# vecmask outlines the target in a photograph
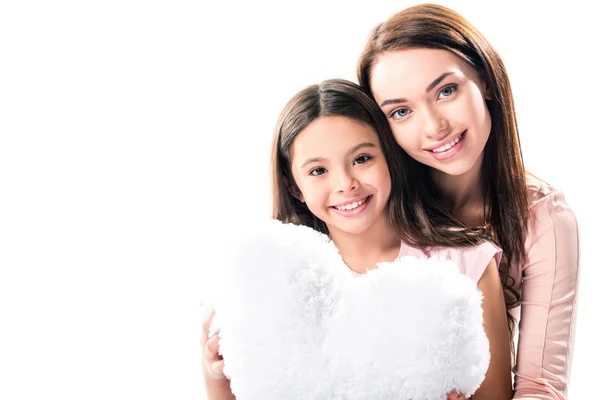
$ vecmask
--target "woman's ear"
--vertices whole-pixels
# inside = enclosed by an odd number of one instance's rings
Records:
[[[484,80],[482,83],[482,90],[485,100],[492,100],[493,97],[489,86]]]

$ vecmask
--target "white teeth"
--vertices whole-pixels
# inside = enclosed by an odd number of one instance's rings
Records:
[[[438,148],[431,150],[435,153],[441,152],[445,151],[449,149],[458,143],[462,137],[462,133],[461,135],[452,141],[445,145]]]
[[[365,203],[366,199],[363,199],[363,200],[349,204],[340,206],[335,206],[336,209],[344,211],[347,210],[351,210],[356,208],[361,205]]]

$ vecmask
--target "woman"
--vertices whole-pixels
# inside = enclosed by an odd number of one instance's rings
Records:
[[[423,4],[399,12],[374,29],[358,62],[358,81],[375,100],[387,117],[397,142],[412,158],[411,172],[412,185],[424,185],[432,196],[441,201],[452,215],[466,226],[486,230],[503,250],[503,259],[499,267],[503,282],[506,306],[509,311],[510,331],[513,336],[520,310],[519,337],[515,370],[514,399],[566,399],[572,346],[579,259],[578,234],[575,216],[565,201],[563,194],[524,169],[510,84],[501,58],[479,31],[453,10],[437,5]]]

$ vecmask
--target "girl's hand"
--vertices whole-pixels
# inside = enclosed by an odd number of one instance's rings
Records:
[[[447,394],[447,400],[467,400],[466,396],[462,395],[460,395],[455,391],[453,391]]]
[[[203,352],[202,368],[205,379],[217,381],[222,380],[226,378],[223,372],[223,368],[224,362],[222,356],[218,353],[219,347],[219,339],[218,334],[215,334],[211,337],[209,337],[209,331],[213,316],[214,316],[214,310],[210,315],[203,320],[203,330],[201,344],[203,349],[202,354]]]
[[[203,322],[203,330],[201,343],[203,347],[203,372],[206,379],[210,379],[216,381],[226,379],[225,375],[223,373],[223,368],[224,362],[222,356],[218,354],[219,344],[219,338],[217,334],[215,334],[211,337],[208,336],[210,327],[214,314],[214,310]],[[447,395],[447,400],[467,400],[466,396],[457,394],[454,390]]]

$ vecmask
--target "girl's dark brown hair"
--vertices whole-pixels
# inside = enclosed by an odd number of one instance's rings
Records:
[[[431,246],[459,246],[479,243],[486,238],[482,230],[465,228],[453,219],[447,211],[436,202],[436,198],[419,179],[414,179],[413,174],[408,165],[411,158],[396,142],[384,114],[373,100],[357,85],[348,81],[334,79],[310,86],[301,91],[290,100],[283,110],[276,125],[272,150],[273,218],[283,222],[308,226],[328,235],[327,226],[309,211],[306,205],[292,195],[293,177],[291,171],[291,147],[296,137],[311,123],[320,117],[335,116],[344,116],[371,127],[378,136],[390,173],[392,185],[388,206],[388,212],[391,223],[404,242],[420,247]]]
[[[379,57],[384,53],[409,48],[427,48],[448,50],[468,64],[479,76],[486,85],[492,96],[487,102],[492,122],[491,132],[485,148],[482,176],[485,220],[495,241],[503,250],[503,261],[499,267],[503,284],[507,310],[515,307],[520,302],[520,294],[512,287],[522,276],[515,276],[518,269],[509,267],[524,262],[528,217],[528,205],[525,173],[511,88],[506,70],[500,57],[483,35],[459,14],[442,6],[431,4],[422,4],[397,13],[374,29],[358,62],[358,78],[360,84],[371,97],[371,72]],[[430,168],[413,160],[410,164],[413,173],[422,179],[429,192],[441,199],[441,194],[433,181]],[[514,331],[515,320],[509,314],[511,337]]]

